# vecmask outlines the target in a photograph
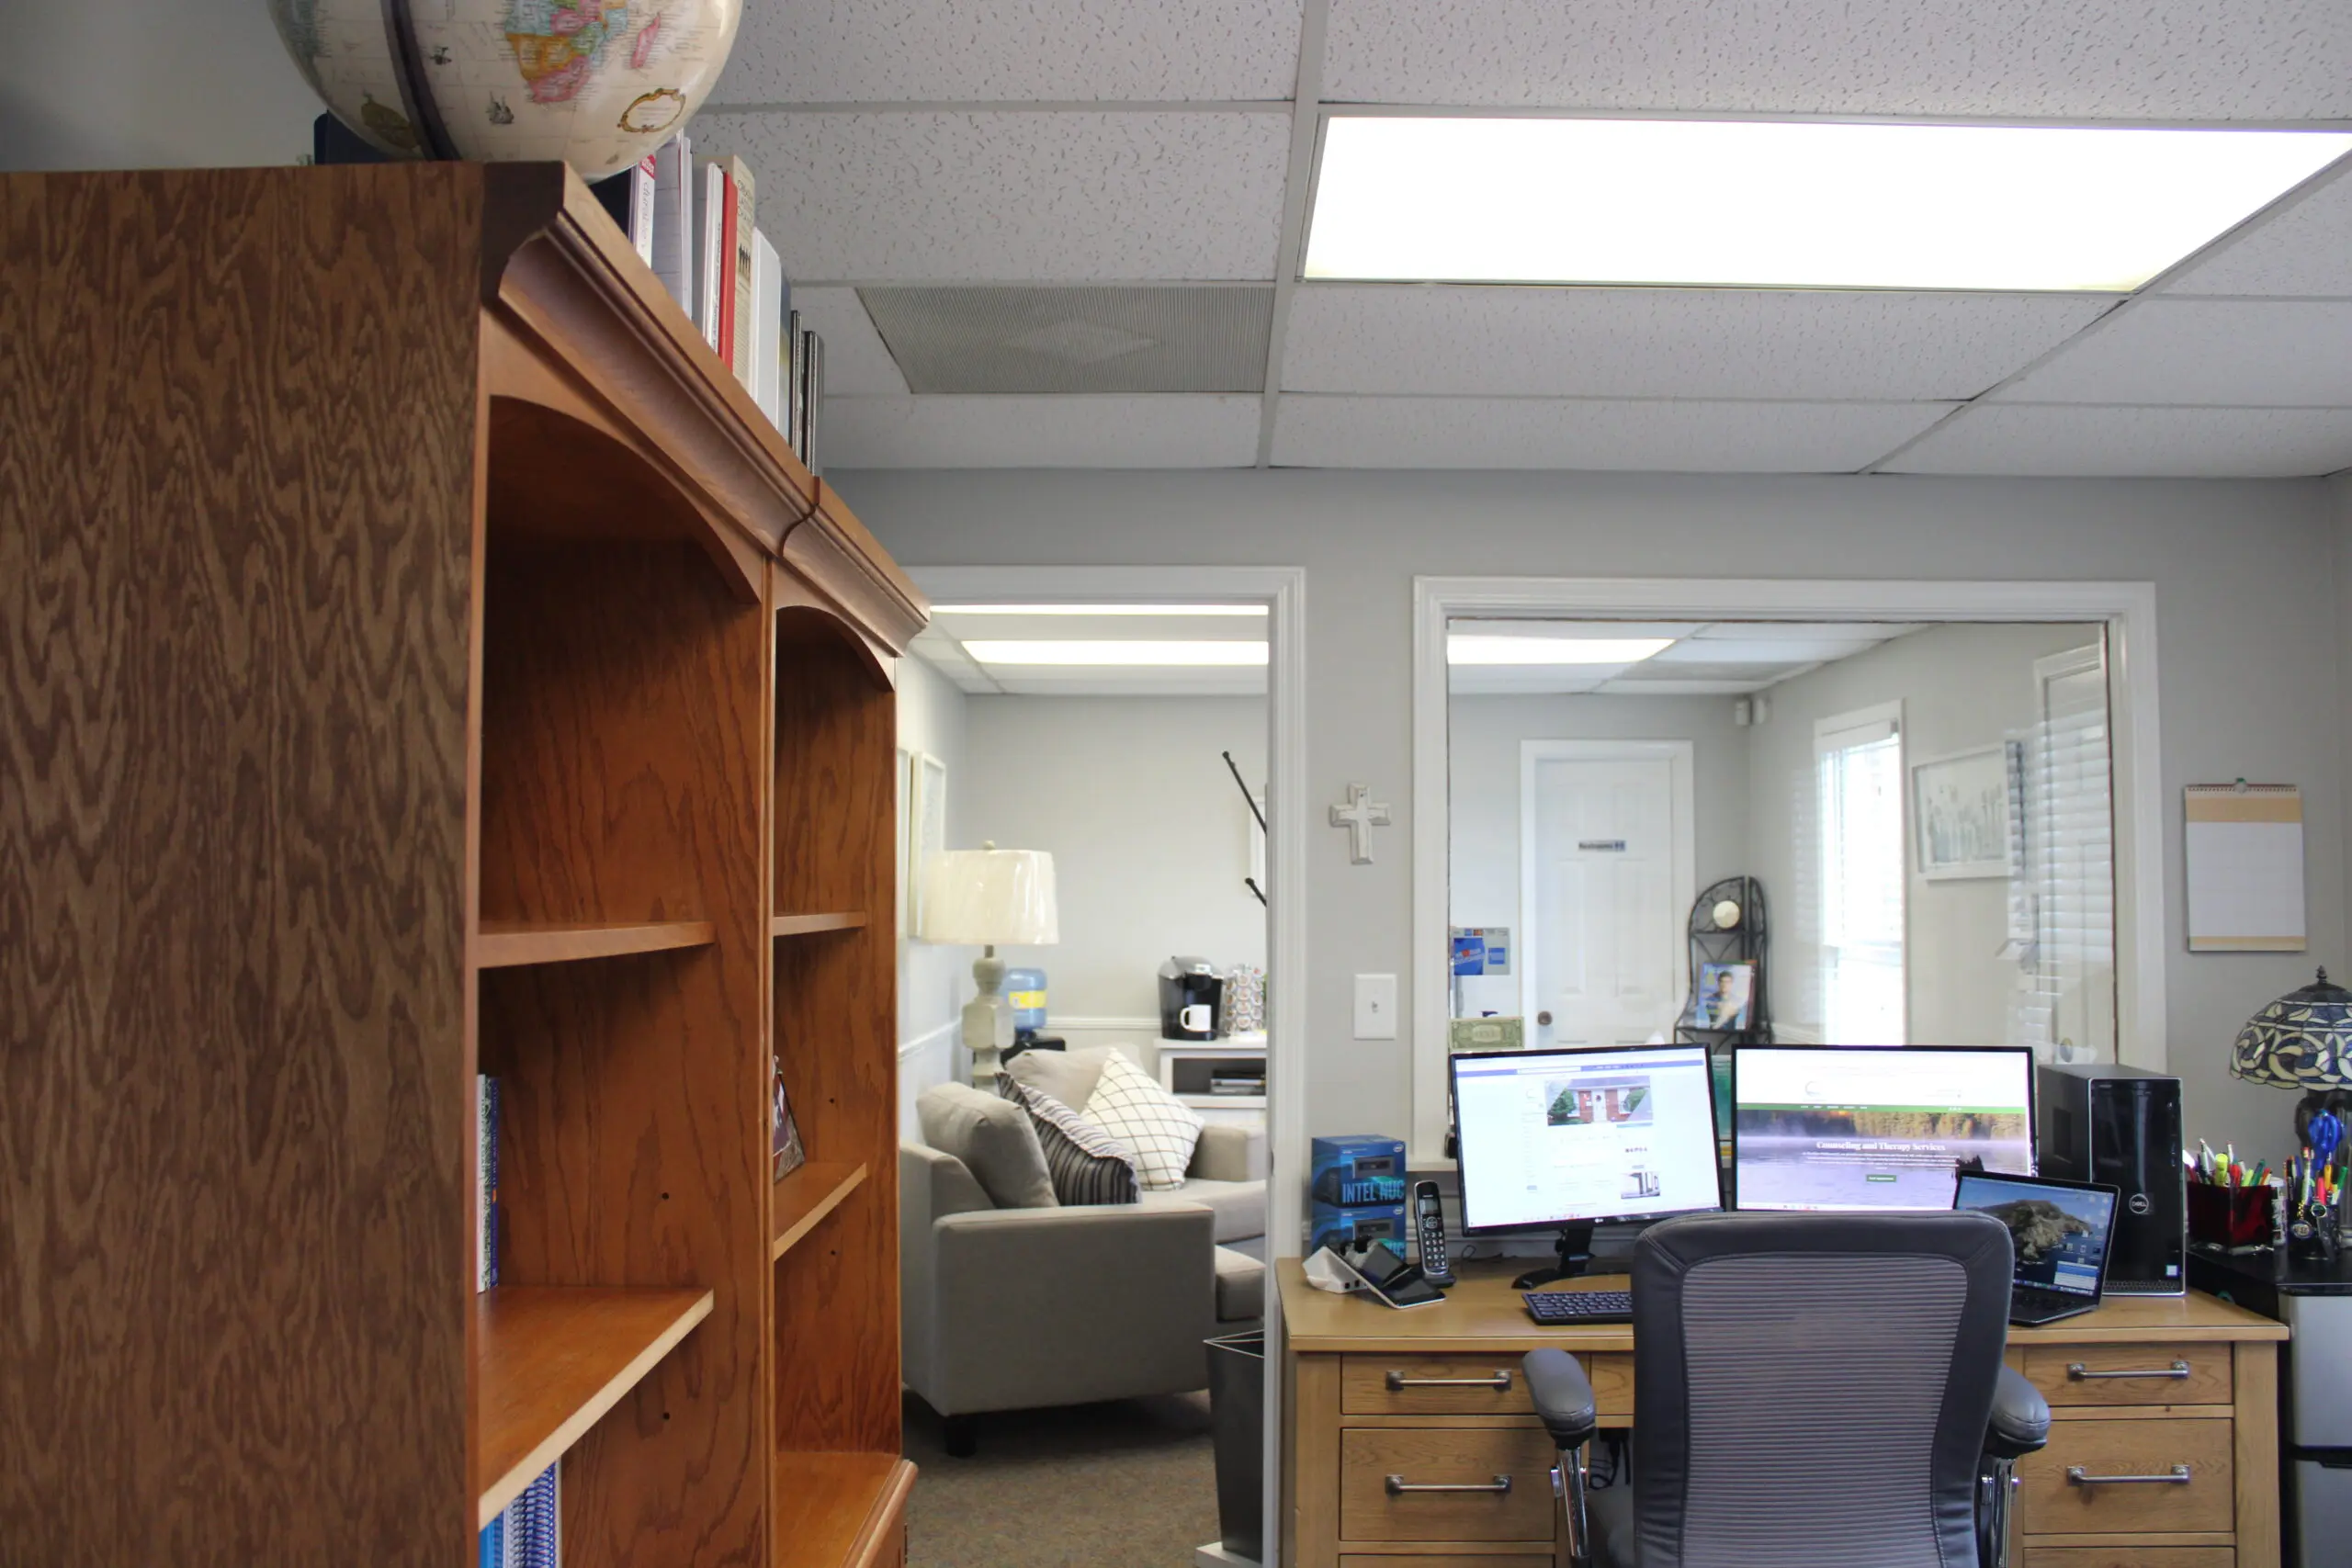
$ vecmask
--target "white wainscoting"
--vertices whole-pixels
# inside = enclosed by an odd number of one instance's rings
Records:
[[[926,1089],[937,1084],[965,1079],[967,1056],[959,1040],[960,1020],[952,1019],[933,1029],[902,1041],[899,1048],[899,1121],[900,1140],[907,1143],[921,1143],[920,1126],[915,1109],[917,1099]]]
[[[1105,1045],[1118,1046],[1150,1076],[1157,1077],[1159,1021],[1155,1017],[1064,1016],[1049,1013],[1045,1032],[1065,1039],[1069,1049],[1075,1050]]]

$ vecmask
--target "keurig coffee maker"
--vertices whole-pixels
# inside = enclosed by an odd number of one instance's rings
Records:
[[[1215,1039],[1224,981],[1210,961],[1201,957],[1178,955],[1162,964],[1159,971],[1161,1037],[1181,1041],[1207,1041]]]

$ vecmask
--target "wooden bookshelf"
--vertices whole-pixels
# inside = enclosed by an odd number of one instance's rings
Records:
[[[777,1526],[777,1568],[871,1568],[896,1563],[895,1543],[903,1537],[905,1507],[915,1478],[914,1467],[895,1453],[786,1453],[779,1455],[775,1476],[775,1520]]]
[[[808,474],[577,178],[560,165],[449,164],[0,176],[0,385],[40,389],[0,421],[0,625],[31,626],[50,658],[0,678],[0,750],[96,761],[28,773],[0,814],[0,858],[30,940],[0,944],[0,987],[31,1045],[10,1094],[42,1142],[0,1219],[0,1495],[10,1562],[125,1562],[333,1561],[361,1540],[379,1568],[441,1568],[474,1559],[481,1517],[560,1455],[566,1568],[798,1562],[812,1540],[835,1562],[897,1562],[909,1469],[899,1457],[894,666],[926,617],[922,598],[834,491]],[[501,1079],[499,1289],[475,1295],[475,1074]],[[771,1181],[767,1105],[776,1060],[812,1161],[798,1180]]]
[[[477,967],[489,968],[560,963],[706,946],[716,941],[714,925],[707,921],[675,921],[625,924],[558,924],[534,925],[523,922],[486,922],[481,930],[477,956]]]
[[[837,1163],[806,1163],[775,1184],[772,1208],[775,1231],[771,1258],[779,1258],[809,1233],[866,1179],[869,1168],[865,1163],[850,1166]]]
[[[480,1294],[476,1303],[478,1527],[485,1525],[579,1438],[710,1312],[715,1296],[709,1292],[548,1287],[499,1287]]]
[[[778,915],[772,919],[771,934],[777,937],[865,929],[868,918],[862,912]]]

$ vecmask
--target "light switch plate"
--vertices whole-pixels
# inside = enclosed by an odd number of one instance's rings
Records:
[[[1397,979],[1394,974],[1358,974],[1354,978],[1354,1020],[1353,1037],[1360,1040],[1392,1040],[1397,1038]]]

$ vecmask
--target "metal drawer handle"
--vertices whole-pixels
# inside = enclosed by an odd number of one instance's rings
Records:
[[[1507,1474],[1496,1474],[1491,1483],[1408,1483],[1401,1474],[1389,1474],[1384,1478],[1386,1494],[1393,1496],[1414,1493],[1508,1495],[1512,1489],[1512,1478]]]
[[[2168,1472],[2154,1474],[2093,1475],[2078,1465],[2067,1467],[2065,1473],[2069,1483],[2081,1485],[2120,1484],[2188,1484],[2191,1478],[2190,1467],[2184,1463],[2174,1465]]]
[[[2155,1379],[2185,1381],[2191,1375],[2188,1364],[2184,1359],[2175,1359],[2166,1369],[2090,1371],[2081,1362],[2069,1363],[2065,1371],[2070,1381],[2129,1379]]]
[[[1512,1386],[1513,1373],[1507,1370],[1498,1370],[1488,1377],[1476,1378],[1408,1378],[1400,1371],[1391,1370],[1385,1373],[1385,1385],[1388,1392],[1396,1393],[1411,1388],[1440,1387],[1479,1387],[1508,1392]]]

